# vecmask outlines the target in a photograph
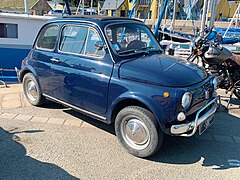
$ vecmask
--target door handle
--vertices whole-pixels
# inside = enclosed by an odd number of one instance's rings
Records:
[[[59,63],[61,61],[59,59],[55,58],[51,58],[50,60],[54,63]]]

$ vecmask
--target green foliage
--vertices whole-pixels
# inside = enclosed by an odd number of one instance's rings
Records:
[[[0,0],[0,9],[9,10],[20,10],[24,9],[24,0]],[[29,9],[38,1],[36,0],[28,0],[29,2]]]

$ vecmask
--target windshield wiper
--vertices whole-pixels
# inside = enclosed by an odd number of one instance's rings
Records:
[[[143,47],[137,50],[146,50],[151,49],[156,47],[154,46],[145,46],[147,47]]]
[[[144,53],[149,54],[149,52],[160,52],[158,51],[163,52],[159,49],[152,49],[156,47],[152,46],[146,46],[148,47],[143,47],[139,49],[133,49],[122,51],[118,53],[119,55],[129,53]]]
[[[155,49],[155,46],[146,46],[148,47],[143,47],[140,49],[136,51],[143,50],[148,50],[148,52],[162,52],[162,50],[160,49]]]
[[[128,50],[122,51],[118,53],[119,55],[129,53],[135,53],[136,51],[136,49],[132,49]]]

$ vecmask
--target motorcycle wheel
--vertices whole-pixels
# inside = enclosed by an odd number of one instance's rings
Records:
[[[238,88],[234,91],[234,95],[240,100],[240,88]]]

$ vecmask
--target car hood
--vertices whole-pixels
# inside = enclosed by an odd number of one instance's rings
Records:
[[[200,82],[207,78],[207,74],[204,69],[188,61],[178,58],[170,56],[165,55],[155,54],[156,55],[142,57],[137,59],[132,60],[128,60],[122,63],[119,70],[119,74],[120,78],[125,79],[141,82],[159,85],[163,86],[176,87],[184,87],[192,85]]]

